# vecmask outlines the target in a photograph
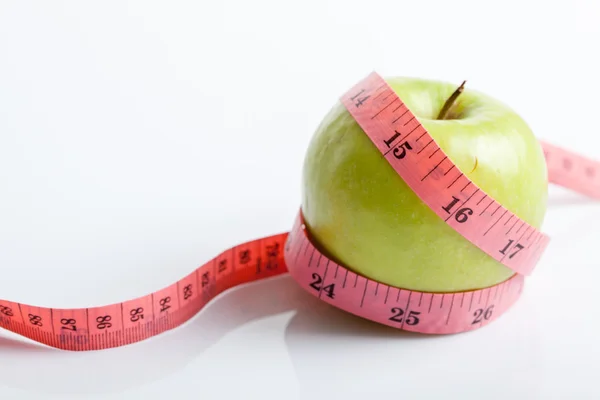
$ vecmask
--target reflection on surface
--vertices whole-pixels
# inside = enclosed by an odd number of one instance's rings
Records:
[[[476,398],[489,396],[490,387],[498,397],[535,398],[540,380],[529,371],[543,369],[542,338],[537,325],[537,314],[544,305],[536,305],[529,296],[527,287],[545,283],[534,279],[526,286],[523,296],[512,309],[497,322],[483,329],[470,333],[446,336],[426,336],[399,331],[348,314],[320,301],[308,294],[287,274],[236,288],[222,294],[214,300],[192,320],[177,329],[129,346],[95,352],[74,353],[48,348],[34,343],[0,337],[0,355],[11,362],[0,362],[0,385],[46,394],[84,394],[113,393],[155,382],[183,369],[228,334],[252,322],[289,311],[295,312],[285,329],[284,340],[303,398],[314,400],[317,392],[353,398],[367,387],[373,387],[369,394],[394,394],[400,396],[405,389],[414,394],[422,388],[425,399],[432,391],[450,397],[452,393],[471,394]],[[556,213],[567,212],[561,208],[571,203],[558,196],[548,204]],[[47,372],[60,367],[61,374]],[[437,377],[436,383],[428,381],[431,376]],[[581,224],[589,225],[583,214]],[[547,276],[550,272],[542,270],[540,276]],[[501,375],[502,386],[497,380]]]
[[[300,288],[290,276],[285,275],[245,286],[223,294],[195,318],[182,327],[142,342],[125,347],[95,352],[72,353],[10,340],[0,341],[0,353],[16,355],[10,365],[0,362],[0,384],[46,394],[70,394],[113,393],[155,382],[181,370],[196,360],[202,361],[202,354],[229,333],[251,322],[289,311],[296,311],[285,328],[284,339],[292,366],[297,378],[301,398],[315,400],[315,394],[352,398],[369,387],[371,394],[401,394],[403,390],[414,395],[422,388],[425,399],[434,392],[438,396],[458,392],[462,394],[483,395],[493,387],[496,395],[533,398],[540,382],[528,372],[539,368],[542,359],[534,307],[527,298],[527,290],[515,307],[497,322],[475,332],[444,336],[429,336],[399,331],[356,317],[317,300]],[[47,374],[59,365],[61,374]],[[434,376],[438,382],[430,382],[428,378]],[[496,380],[502,376],[502,385]],[[260,359],[255,364],[260,368]]]
[[[90,352],[69,352],[46,347],[33,343],[0,338],[0,354],[12,356],[10,365],[0,362],[0,384],[32,391],[56,394],[91,394],[117,392],[161,379],[180,370],[222,339],[226,334],[248,323],[273,315],[293,310],[307,295],[287,274],[235,288],[217,297],[194,318],[178,328],[141,342],[119,348]],[[58,367],[62,370],[60,374],[47,373]]]
[[[399,331],[355,317],[317,300],[304,301],[287,327],[285,339],[298,380],[302,399],[329,398],[366,398],[362,395],[392,395],[398,398],[438,399],[443,398],[484,398],[488,399],[537,398],[541,387],[541,374],[531,373],[542,368],[543,360],[535,308],[525,292],[519,302],[496,322],[476,331],[455,335],[429,336]]]

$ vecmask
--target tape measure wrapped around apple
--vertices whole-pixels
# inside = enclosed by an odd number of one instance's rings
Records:
[[[431,334],[456,333],[479,328],[500,317],[520,297],[525,277],[532,272],[548,243],[548,237],[539,231],[546,211],[547,182],[553,182],[592,197],[600,198],[599,162],[537,140],[525,122],[508,107],[486,95],[444,83],[405,78],[382,79],[375,71],[352,87],[323,119],[308,148],[303,171],[302,204],[291,231],[254,240],[229,248],[182,279],[152,294],[115,304],[86,308],[58,309],[0,300],[0,326],[43,344],[66,350],[98,350],[130,344],[175,328],[193,317],[215,296],[232,287],[288,272],[305,290],[332,305],[355,315],[400,329]]]

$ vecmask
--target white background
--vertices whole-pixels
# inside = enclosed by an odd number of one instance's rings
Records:
[[[341,93],[373,69],[384,75],[408,75],[462,82],[504,100],[523,116],[539,137],[600,159],[599,96],[600,3],[596,1],[325,1],[150,1],[1,2],[0,11],[0,298],[53,307],[85,307],[117,302],[148,293],[172,283],[224,249],[247,240],[289,229],[299,206],[301,170],[305,148],[318,122]],[[12,399],[364,399],[366,395],[416,399],[600,399],[598,327],[598,249],[600,204],[553,186],[544,231],[553,238],[518,304],[500,320],[474,333],[436,338],[412,338],[337,311],[308,296],[288,275],[243,287],[223,295],[183,327],[135,345],[98,352],[73,353],[51,349],[0,331],[0,399]]]

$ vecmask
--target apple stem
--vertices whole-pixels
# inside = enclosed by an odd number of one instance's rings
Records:
[[[466,80],[462,82],[462,83],[452,94],[447,100],[441,110],[437,118],[438,120],[442,120],[446,118],[450,109],[460,94],[463,92],[465,84],[466,84]]]

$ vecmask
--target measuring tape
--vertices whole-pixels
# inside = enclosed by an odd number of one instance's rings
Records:
[[[328,258],[317,249],[307,230],[300,210],[290,231],[242,243],[223,252],[180,280],[156,292],[116,304],[87,308],[64,309],[39,307],[0,299],[0,327],[55,348],[78,351],[107,349],[138,342],[179,326],[194,316],[217,295],[233,287],[285,273],[289,273],[305,290],[327,303],[358,316],[399,329],[429,334],[445,334],[462,332],[479,328],[497,319],[517,301],[522,291],[525,276],[530,275],[548,244],[549,238],[502,206],[466,177],[443,151],[392,89],[377,73],[373,72],[342,96],[341,101],[383,156],[418,196],[446,223],[487,254],[515,272],[512,277],[496,285],[482,289],[451,293],[428,293],[388,286],[360,275]],[[549,181],[591,197],[600,198],[600,163],[541,141],[547,164]]]

